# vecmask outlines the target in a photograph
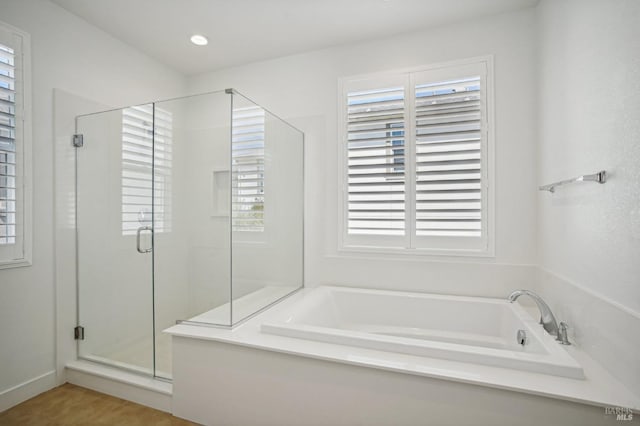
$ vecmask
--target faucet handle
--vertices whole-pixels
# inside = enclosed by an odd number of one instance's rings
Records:
[[[567,331],[568,325],[564,322],[560,322],[559,327],[559,328],[556,340],[561,344],[566,345],[571,345],[571,344],[568,339]]]

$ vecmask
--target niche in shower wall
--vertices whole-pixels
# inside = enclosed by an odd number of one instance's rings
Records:
[[[181,321],[210,326],[230,327],[301,287],[303,282],[303,133],[233,90],[228,90],[164,101],[77,117],[77,133],[83,134],[84,146],[76,149],[79,325],[85,328],[85,340],[79,341],[79,357],[165,378],[171,378],[171,339],[161,331]]]

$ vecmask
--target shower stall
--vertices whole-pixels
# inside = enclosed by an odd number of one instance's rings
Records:
[[[76,174],[77,321],[78,357],[165,379],[171,379],[171,340],[162,331],[182,320],[205,326],[232,327],[303,286],[303,133],[233,89],[111,110],[76,117],[75,154]]]

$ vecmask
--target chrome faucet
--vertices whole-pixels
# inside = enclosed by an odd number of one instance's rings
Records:
[[[516,290],[509,295],[508,299],[510,303],[514,302],[522,295],[526,295],[532,298],[537,305],[541,315],[540,322],[548,333],[556,337],[556,340],[563,344],[568,345],[570,344],[567,336],[567,325],[563,322],[560,323],[560,329],[555,317],[550,308],[542,298],[532,291],[526,290]]]

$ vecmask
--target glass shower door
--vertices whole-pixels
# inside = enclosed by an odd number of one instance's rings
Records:
[[[77,117],[76,132],[83,135],[83,146],[76,148],[76,195],[78,302],[78,324],[84,328],[84,340],[79,340],[78,354],[81,358],[112,365],[150,375],[154,375],[153,272],[153,118],[153,103],[138,106]]]

